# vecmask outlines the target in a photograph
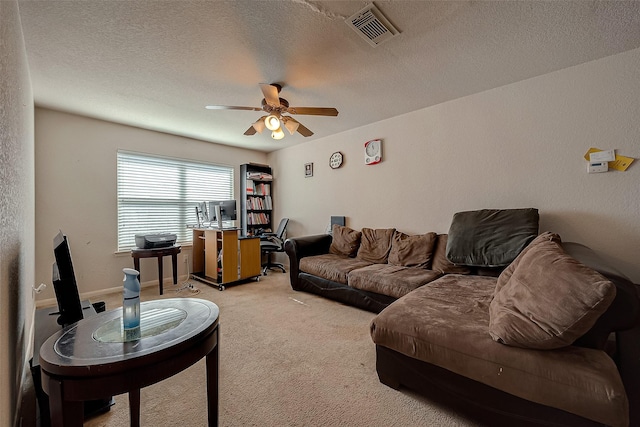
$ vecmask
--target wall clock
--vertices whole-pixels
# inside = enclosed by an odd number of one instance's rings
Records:
[[[329,163],[331,168],[333,169],[337,169],[338,168],[342,165],[343,161],[343,156],[341,152],[334,152],[330,157]]]
[[[365,164],[370,165],[375,164],[380,162],[382,158],[381,147],[381,140],[378,139],[369,141],[364,144],[365,153]]]

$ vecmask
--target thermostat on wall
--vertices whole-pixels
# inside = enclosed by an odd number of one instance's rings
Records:
[[[608,170],[608,162],[604,161],[602,162],[589,162],[588,165],[588,173],[596,173],[607,172]]]

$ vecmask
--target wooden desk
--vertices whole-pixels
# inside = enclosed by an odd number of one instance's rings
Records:
[[[218,324],[219,308],[213,303],[202,299],[176,298],[141,302],[141,339],[122,343],[121,308],[101,313],[89,318],[83,319],[49,338],[40,348],[40,361],[43,389],[49,395],[51,420],[54,427],[81,427],[83,423],[82,401],[129,392],[130,426],[139,427],[140,399],[140,388],[153,384],[179,373],[202,358],[206,356],[208,426],[218,426],[218,373],[219,361],[218,338]]]
[[[238,228],[225,229],[207,228],[207,229],[193,229],[192,278],[216,286],[221,290],[225,290],[225,285],[252,278],[259,278],[261,274],[260,241],[258,237],[240,237]]]
[[[156,257],[158,261],[159,294],[163,295],[163,265],[162,258],[165,256],[172,256],[173,280],[173,285],[177,284],[177,256],[181,251],[181,246],[172,246],[172,247],[152,249],[132,249],[131,254],[134,260],[134,269],[140,273],[140,258],[149,258]],[[139,281],[142,282],[141,278],[141,274],[139,274]]]

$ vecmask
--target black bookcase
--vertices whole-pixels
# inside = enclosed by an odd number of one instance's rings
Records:
[[[242,234],[244,236],[251,236],[259,234],[261,232],[273,232],[272,219],[272,213],[273,205],[272,200],[273,180],[271,168],[267,165],[250,163],[240,165],[241,196],[240,201],[240,219]]]

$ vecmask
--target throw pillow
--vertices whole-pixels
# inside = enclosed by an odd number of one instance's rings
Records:
[[[564,252],[559,243],[552,239],[541,239],[522,256],[507,282],[494,296],[489,308],[490,321],[489,332],[494,341],[517,347],[539,349],[555,349],[570,345],[589,330],[606,310],[614,299],[616,292],[615,285],[599,273],[582,264]]]
[[[349,257],[353,257],[357,254],[361,239],[362,233],[345,226],[334,224],[333,226],[332,241],[329,251],[330,253]]]
[[[447,234],[439,234],[436,241],[432,263],[432,270],[439,271],[444,274],[471,274],[471,270],[467,267],[463,266],[459,266],[454,264],[446,258],[446,247],[448,238]]]
[[[379,264],[387,262],[388,257],[391,247],[391,239],[395,231],[395,228],[383,229],[379,229],[363,228],[360,246],[357,253],[357,258],[366,261]]]
[[[463,212],[459,212],[454,215],[449,231],[446,253],[447,258],[455,264],[482,267],[499,267],[509,265],[517,256],[535,237],[538,233],[539,214],[537,209],[531,208],[523,209],[489,209]]]
[[[516,258],[513,262],[506,267],[499,276],[497,280],[496,287],[494,291],[494,295],[499,292],[502,287],[508,282],[523,256],[531,249],[537,246],[538,244],[549,241],[560,243],[561,239],[559,235],[551,232],[544,232],[538,236],[526,247],[523,250]]]
[[[392,240],[391,249],[388,258],[388,263],[392,265],[411,267],[418,267],[427,269],[431,267],[433,251],[437,237],[436,233],[431,232],[421,235],[408,235],[402,232],[396,231],[393,236]]]

